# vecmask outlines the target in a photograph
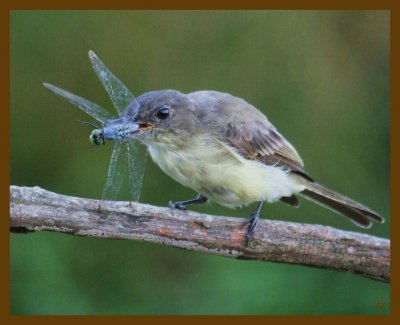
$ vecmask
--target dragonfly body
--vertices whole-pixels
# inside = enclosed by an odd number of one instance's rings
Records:
[[[133,138],[134,134],[138,132],[138,125],[135,123],[131,123],[123,119],[114,119],[103,122],[103,128],[93,130],[89,138],[91,143],[96,145],[105,144],[105,140],[121,141],[125,140],[129,140]]]

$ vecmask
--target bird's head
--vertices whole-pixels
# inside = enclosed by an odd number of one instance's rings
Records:
[[[128,109],[126,114],[132,114],[132,122],[138,123],[138,135],[145,141],[174,141],[175,136],[180,135],[180,139],[185,134],[192,134],[198,130],[199,122],[195,112],[195,106],[192,100],[186,95],[180,92],[173,90],[161,90],[159,91],[154,91],[143,94],[137,98],[138,108],[134,113]]]

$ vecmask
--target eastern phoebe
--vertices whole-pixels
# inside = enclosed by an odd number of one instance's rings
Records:
[[[205,203],[209,199],[227,207],[236,207],[259,201],[257,209],[244,225],[248,223],[247,240],[251,238],[256,228],[262,206],[265,201],[272,203],[280,200],[295,207],[300,206],[295,194],[299,194],[334,211],[347,217],[359,227],[369,228],[372,224],[371,220],[383,223],[384,218],[369,208],[329,189],[316,182],[304,169],[302,160],[296,150],[277,130],[260,111],[242,99],[229,94],[215,91],[199,91],[186,94],[172,90],[160,90],[146,93],[137,98],[139,109],[128,108],[124,116],[112,122],[112,124],[129,123],[130,136],[140,139],[147,147],[152,158],[165,173],[181,184],[191,188],[200,194],[196,199],[185,201],[169,203],[170,208],[184,210],[191,204]],[[107,140],[107,133],[113,129],[105,129],[92,132],[92,141]]]

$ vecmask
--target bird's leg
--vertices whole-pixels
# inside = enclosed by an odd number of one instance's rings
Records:
[[[202,204],[207,202],[208,198],[204,196],[201,194],[200,193],[196,199],[195,199],[184,201],[172,202],[171,200],[169,203],[169,208],[173,210],[175,209],[182,210],[186,210],[187,206],[189,205],[198,204]]]
[[[257,209],[253,212],[250,218],[243,223],[242,222],[241,228],[245,227],[243,226],[249,225],[246,236],[246,242],[247,242],[252,238],[258,224],[260,213],[261,210],[264,202],[262,201],[260,202],[259,203]]]

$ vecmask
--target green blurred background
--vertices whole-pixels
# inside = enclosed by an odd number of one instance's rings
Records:
[[[38,186],[63,194],[93,198],[101,197],[112,147],[93,148],[88,146],[89,128],[77,121],[92,119],[41,86],[44,81],[60,86],[112,110],[112,106],[89,63],[87,53],[91,48],[136,95],[152,90],[169,88],[187,92],[204,89],[225,91],[244,98],[264,112],[274,124],[298,149],[310,174],[321,182],[374,208],[387,218],[387,222],[367,230],[359,229],[342,217],[303,200],[300,210],[279,203],[265,206],[262,213],[265,218],[322,224],[389,238],[389,13],[384,11],[15,11],[11,13],[11,185]],[[390,285],[355,275],[307,267],[251,261],[240,261],[141,242],[83,238],[54,233],[37,233],[27,235],[11,234],[11,314],[385,314],[389,312]],[[141,198],[142,202],[164,206],[169,200],[191,199],[196,193],[170,180],[149,158]],[[247,218],[255,206],[232,210],[213,204],[193,210]],[[376,308],[383,301],[387,308]],[[128,199],[125,190],[121,199]]]

